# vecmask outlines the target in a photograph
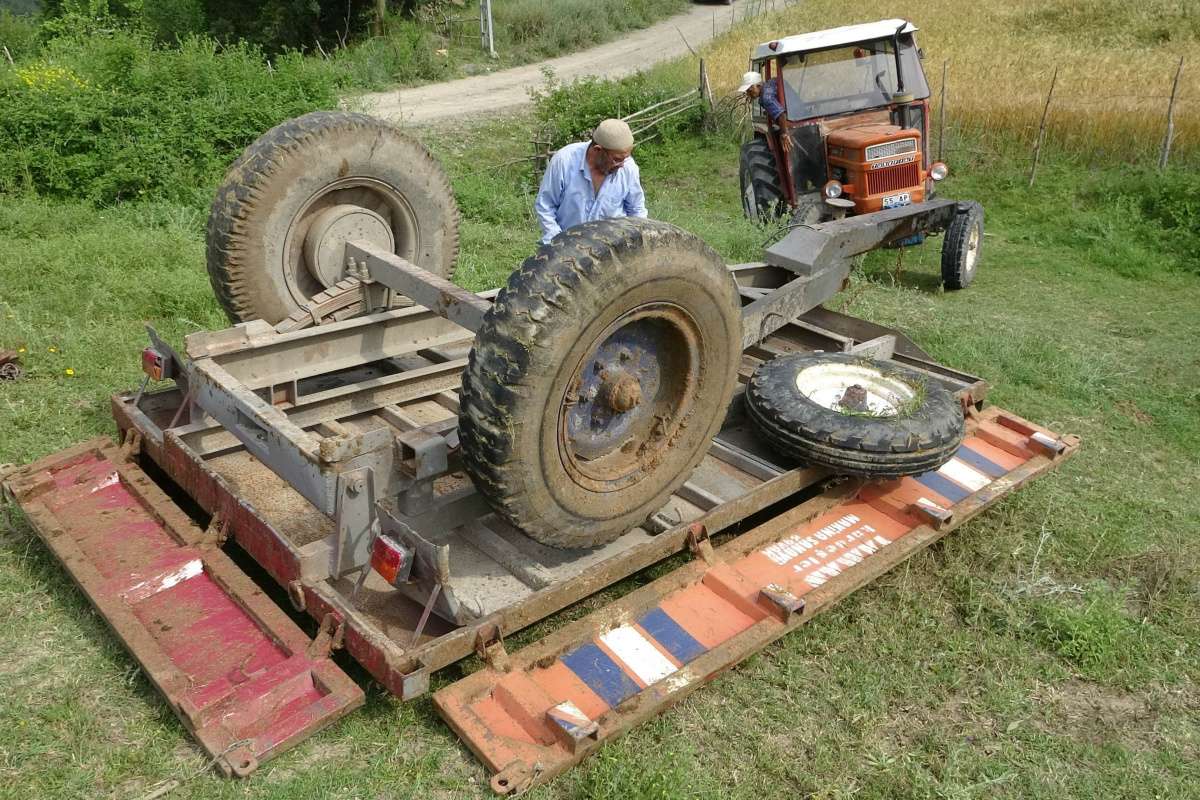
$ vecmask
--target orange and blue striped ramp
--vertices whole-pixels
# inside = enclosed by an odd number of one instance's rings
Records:
[[[436,693],[433,700],[443,716],[494,774],[491,787],[501,795],[522,790],[566,769],[604,741],[657,712],[937,538],[1022,483],[1057,464],[1077,447],[1077,438],[1064,439],[991,408],[981,420],[971,420],[969,434],[954,458],[933,473],[876,484],[845,483],[714,549],[699,546],[701,557],[518,653],[497,667],[488,667]]]

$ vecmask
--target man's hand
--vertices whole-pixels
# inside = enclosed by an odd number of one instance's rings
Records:
[[[787,133],[786,128],[780,132],[781,149],[785,156],[790,156],[792,149],[792,142],[789,135]]]

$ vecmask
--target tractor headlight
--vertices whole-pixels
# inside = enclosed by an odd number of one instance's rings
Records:
[[[934,162],[929,169],[929,176],[935,181],[940,181],[946,178],[948,174],[948,168],[946,164],[942,162]]]
[[[823,193],[826,198],[831,199],[839,198],[843,193],[843,187],[841,183],[835,180],[830,180],[823,186]]]

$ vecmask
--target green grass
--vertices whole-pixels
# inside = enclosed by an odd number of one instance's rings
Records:
[[[939,360],[990,380],[992,402],[1084,441],[1079,455],[803,628],[531,796],[539,798],[974,798],[1200,797],[1200,563],[1195,536],[1200,529],[1200,315],[1200,278],[1159,219],[1114,191],[1132,180],[1125,168],[1048,162],[1033,192],[1024,187],[1024,163],[964,149],[947,153],[955,172],[947,193],[983,200],[989,215],[978,281],[965,292],[939,291],[937,245],[875,254],[831,306],[906,331]],[[402,705],[350,668],[368,687],[367,707],[237,783],[217,778],[174,717],[15,510],[6,505],[0,525],[0,686],[0,797],[140,797],[163,780],[185,781],[170,797],[486,797],[485,773],[434,714],[428,699]],[[0,213],[0,346],[25,346],[30,379],[0,386],[0,461],[24,461],[111,429],[106,396],[136,383],[143,321],[177,341],[189,331],[223,324],[203,270],[203,207],[149,203],[112,209],[5,198]],[[429,141],[449,166],[464,214],[461,280],[475,289],[497,284],[534,248],[533,177],[522,167],[494,169],[528,138],[519,120],[473,129],[428,132]],[[652,214],[698,232],[732,263],[755,258],[765,233],[740,217],[734,144],[718,140],[686,140],[638,154]],[[545,622],[519,640],[549,631]]]

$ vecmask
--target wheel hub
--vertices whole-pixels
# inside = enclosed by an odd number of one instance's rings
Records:
[[[796,388],[813,402],[825,408],[841,413],[889,417],[900,415],[918,398],[917,391],[905,381],[885,374],[868,364],[830,363],[806,367],[795,376]]]
[[[304,238],[304,256],[309,272],[325,287],[333,286],[346,275],[345,244],[350,241],[360,241],[394,253],[395,241],[391,226],[379,213],[361,206],[349,204],[337,204],[324,209],[313,220]]]
[[[698,387],[699,331],[693,319],[681,309],[671,304],[649,304],[624,315],[598,336],[590,354],[582,360],[562,404],[559,445],[565,466],[576,482],[594,490],[613,490],[634,483],[652,467],[689,413]]]

